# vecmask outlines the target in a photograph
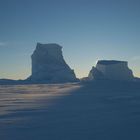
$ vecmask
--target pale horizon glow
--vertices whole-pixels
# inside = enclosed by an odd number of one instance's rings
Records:
[[[140,54],[139,56],[140,48],[140,0],[123,0],[119,1],[113,0],[58,0],[19,0],[0,0],[0,17],[1,21],[0,26],[0,79],[4,78],[13,79],[26,79],[31,73],[31,59],[30,57],[34,50],[37,42],[46,43],[56,43],[63,46],[63,55],[65,59],[67,64],[74,70],[78,78],[86,77],[91,69],[92,67],[96,65],[97,60],[101,59],[116,60],[121,60],[128,61],[129,67],[133,72],[136,77],[140,77]]]

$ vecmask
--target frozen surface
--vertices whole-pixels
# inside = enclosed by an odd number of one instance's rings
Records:
[[[140,133],[139,135],[140,128],[140,88],[139,83],[119,83],[115,84],[111,82],[95,82],[82,85],[74,83],[74,84],[45,85],[33,85],[11,86],[0,86],[0,140],[140,140]]]

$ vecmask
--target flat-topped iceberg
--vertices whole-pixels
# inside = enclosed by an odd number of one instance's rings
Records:
[[[133,73],[132,70],[130,70],[128,66],[128,62],[127,61],[123,61],[109,60],[99,60],[96,65],[96,67],[92,67],[92,68],[88,76],[88,79],[91,80],[97,80],[101,79],[110,80],[118,80],[129,81],[134,79]]]

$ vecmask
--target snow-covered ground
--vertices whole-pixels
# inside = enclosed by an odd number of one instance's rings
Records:
[[[130,83],[121,83],[101,82],[93,83],[83,84],[74,84],[38,85],[22,85],[4,86],[0,86],[0,140],[139,140],[140,138],[140,84]]]

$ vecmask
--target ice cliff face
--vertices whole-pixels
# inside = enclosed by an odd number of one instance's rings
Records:
[[[105,79],[112,80],[118,80],[129,81],[134,79],[133,73],[132,72],[128,67],[128,62],[124,61],[107,60],[106,60],[101,60],[97,62],[96,67],[93,67],[88,76],[88,79],[91,80]]]
[[[45,82],[51,83],[68,82],[73,82],[77,81],[77,79],[73,70],[71,70],[69,66],[66,63],[63,57],[62,52],[62,47],[57,44],[43,44],[37,43],[37,44],[36,48],[31,57],[32,61],[32,74],[29,79],[32,81],[36,81],[40,82],[44,81]]]

